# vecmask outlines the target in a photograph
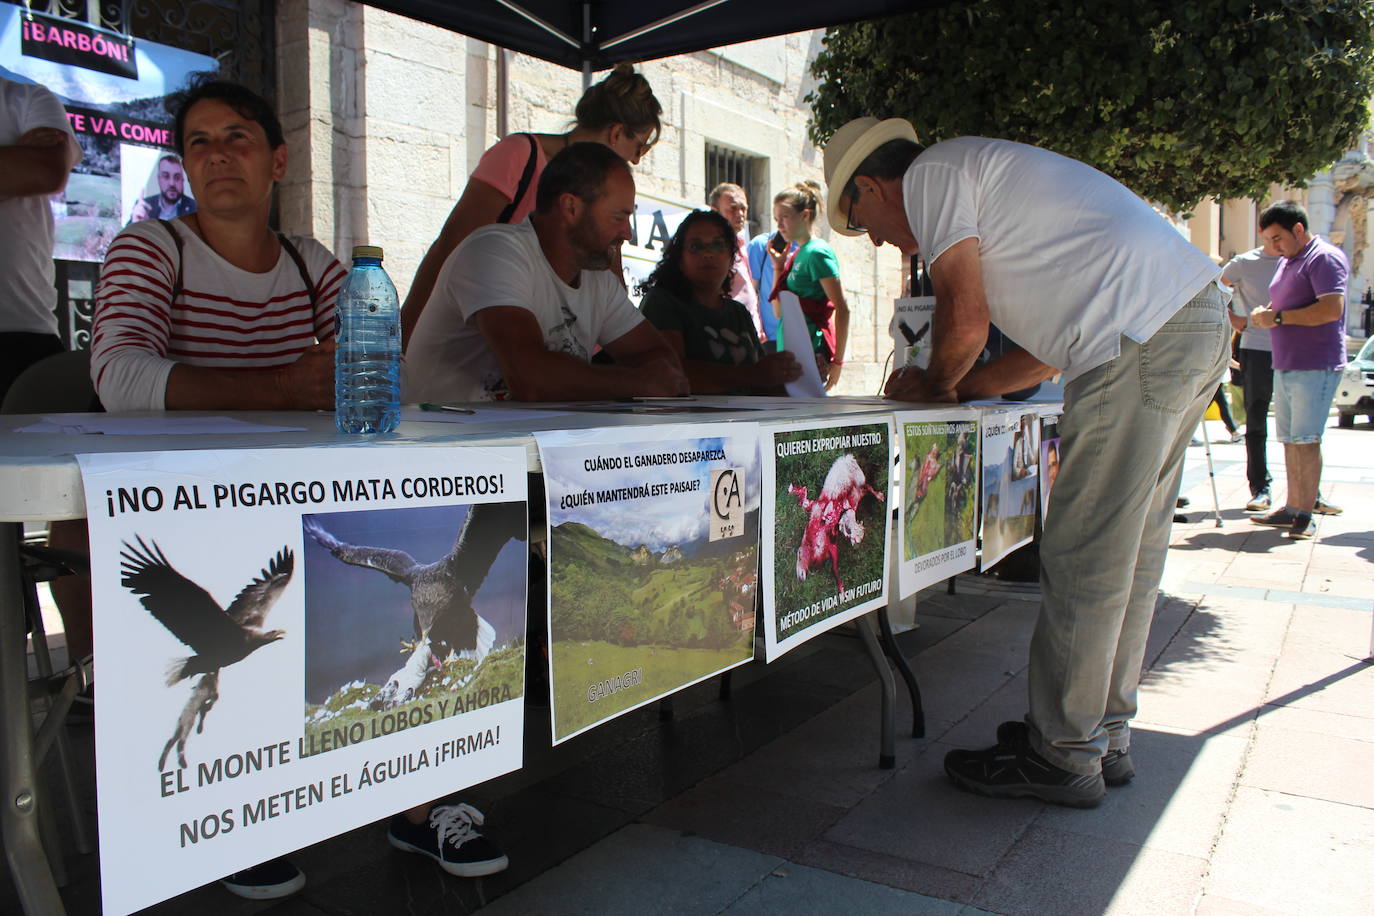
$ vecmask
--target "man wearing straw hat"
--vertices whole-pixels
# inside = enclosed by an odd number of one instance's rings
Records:
[[[1029,712],[1024,721],[1003,723],[991,748],[948,753],[945,771],[962,788],[994,797],[1029,797],[1082,808],[1099,804],[1108,785],[1122,785],[1135,775],[1128,749],[1142,659],[1159,583],[1187,444],[1225,366],[1227,295],[1214,283],[1219,269],[1131,191],[1083,163],[1031,146],[995,139],[962,137],[923,147],[907,120],[867,118],[850,121],[834,135],[824,152],[831,224],[838,233],[892,244],[908,256],[922,252],[937,296],[930,368],[899,370],[887,381],[888,396],[905,401],[940,402],[996,397],[1062,373],[1065,388],[1060,467],[1041,542],[1042,602],[1029,653]],[[976,366],[991,321],[1022,348]]]

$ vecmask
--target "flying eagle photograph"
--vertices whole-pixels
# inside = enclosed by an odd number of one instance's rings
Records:
[[[462,506],[360,511],[302,516],[306,594],[306,702],[320,719],[333,716],[345,695],[358,712],[386,710],[429,694],[442,680],[449,688],[463,688],[477,676],[489,654],[524,638],[527,515],[524,501]],[[468,659],[462,677],[445,677],[449,662]]]
[[[278,551],[263,569],[242,588],[227,608],[221,606],[209,592],[174,568],[156,541],[135,537],[136,545],[125,541],[121,553],[121,584],[138,596],[143,607],[174,636],[192,650],[192,655],[174,660],[167,672],[166,683],[170,688],[187,679],[196,678],[191,695],[157,764],[161,770],[170,751],[176,747],[179,767],[187,766],[184,751],[193,724],[197,733],[203,732],[205,716],[219,698],[219,676],[222,669],[240,662],[264,646],[282,639],[287,634],[281,629],[264,629],[266,617],[292,578],[295,556],[287,546]]]

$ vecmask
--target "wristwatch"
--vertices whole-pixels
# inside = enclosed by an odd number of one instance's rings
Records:
[[[1283,323],[1283,316],[1281,311],[1274,311],[1274,322],[1276,326],[1281,326]]]

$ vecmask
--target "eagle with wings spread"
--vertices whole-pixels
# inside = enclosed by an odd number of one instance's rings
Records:
[[[139,536],[136,547],[126,541],[121,555],[122,585],[140,597],[141,603],[169,632],[192,650],[194,654],[174,661],[167,672],[167,686],[200,675],[173,734],[164,747],[158,765],[161,770],[172,747],[176,746],[179,766],[186,767],[185,744],[193,724],[197,733],[203,732],[205,716],[218,699],[219,670],[240,661],[263,646],[284,638],[283,629],[263,630],[266,616],[290,581],[294,570],[294,554],[284,546],[260,573],[244,587],[225,610],[206,590],[174,569],[156,542],[146,543]]]

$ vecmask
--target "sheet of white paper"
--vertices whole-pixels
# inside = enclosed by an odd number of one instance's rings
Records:
[[[42,421],[17,429],[16,432],[75,434],[138,435],[200,435],[303,431],[304,427],[287,427],[266,425],[227,417],[195,417],[169,416],[157,417],[77,416],[57,414],[43,416]]]
[[[788,291],[782,291],[779,296],[785,349],[796,357],[802,368],[802,375],[797,381],[786,383],[786,392],[793,397],[825,397],[824,384],[820,377],[806,324],[797,295]]]
[[[569,415],[567,411],[549,410],[532,410],[513,408],[485,408],[481,407],[463,408],[469,412],[443,410],[426,410],[416,406],[402,406],[400,419],[405,422],[482,423],[545,419]]]

